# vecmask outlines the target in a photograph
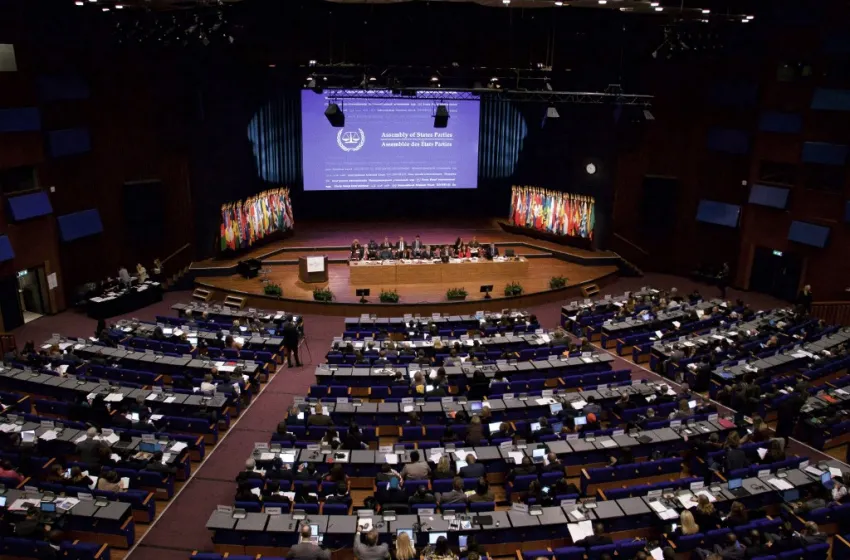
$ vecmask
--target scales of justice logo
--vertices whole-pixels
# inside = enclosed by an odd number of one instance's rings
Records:
[[[344,152],[356,152],[363,148],[365,141],[365,132],[360,128],[353,130],[340,129],[337,135],[337,144]]]

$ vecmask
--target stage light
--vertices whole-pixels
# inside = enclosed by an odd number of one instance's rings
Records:
[[[502,0],[503,4],[508,5],[510,4],[511,0]]]
[[[434,128],[447,128],[448,120],[450,116],[447,107],[444,105],[437,105],[434,117]]]
[[[343,112],[339,105],[335,103],[330,103],[325,111],[325,115],[328,120],[333,127],[340,128],[344,127],[345,123],[345,117]]]
[[[107,7],[103,7],[102,10],[104,12],[108,12],[110,9]]]
[[[646,121],[654,121],[655,119],[654,115],[647,109],[642,110],[643,116]]]
[[[659,6],[659,2],[651,2],[650,6],[652,7],[656,7]]]
[[[313,67],[317,65],[317,61],[315,59],[311,59],[308,64],[309,64],[310,67]]]
[[[598,3],[601,5],[607,4],[607,0],[598,0]]]
[[[431,83],[432,82],[438,82],[439,80],[438,76],[434,75],[430,78]]]
[[[660,12],[661,10],[662,12],[664,8],[660,6],[656,7],[655,6],[655,11]]]
[[[85,3],[81,0],[77,0],[75,3],[75,5],[79,6],[83,6],[84,4]]]
[[[124,8],[125,7],[121,4],[117,4],[115,7],[116,9],[120,9],[119,10]]]
[[[592,163],[588,163],[586,167],[586,172],[591,175],[595,174],[597,169],[596,170],[596,166]]]
[[[547,107],[547,112],[546,117],[549,118],[558,118],[560,117],[559,113],[554,105]]]
[[[754,16],[753,15],[750,15],[746,16],[746,19],[749,20],[753,20],[754,18]]]
[[[702,9],[702,14],[710,14],[710,9]]]
[[[563,2],[561,1],[557,1],[553,4],[555,4],[555,6],[562,6],[563,4]]]

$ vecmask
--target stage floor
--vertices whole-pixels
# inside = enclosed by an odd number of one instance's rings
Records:
[[[356,303],[360,298],[354,295],[357,288],[371,288],[370,301],[377,302],[379,291],[392,289],[398,291],[402,304],[446,302],[447,289],[462,287],[468,291],[467,301],[482,299],[484,294],[479,293],[479,285],[494,284],[493,299],[502,298],[505,284],[512,280],[520,282],[527,294],[548,291],[551,276],[565,276],[568,280],[568,286],[573,286],[600,278],[616,272],[616,266],[585,266],[547,257],[528,259],[528,273],[522,278],[506,278],[502,277],[485,280],[478,278],[473,281],[466,281],[461,277],[445,282],[408,284],[362,285],[353,284],[350,280],[350,267],[346,264],[328,264],[329,282],[320,284],[307,284],[298,280],[298,265],[274,265],[265,267],[270,271],[259,278],[249,279],[236,275],[198,279],[204,284],[228,292],[239,292],[257,295],[263,294],[264,280],[281,285],[284,298],[313,301],[312,291],[316,287],[330,287],[338,303]]]
[[[193,263],[192,268],[210,268],[232,266],[242,260],[254,258],[260,259],[286,248],[333,246],[350,246],[353,239],[358,239],[364,246],[373,237],[379,244],[386,235],[393,243],[402,235],[410,243],[418,233],[425,244],[453,244],[458,236],[469,242],[475,235],[479,242],[491,241],[500,243],[521,242],[531,243],[540,249],[522,249],[526,254],[541,253],[548,249],[553,249],[579,257],[609,257],[615,254],[605,251],[591,251],[505,232],[499,227],[497,219],[483,220],[443,221],[435,224],[431,221],[413,222],[408,221],[402,222],[296,222],[296,229],[291,237],[256,248],[234,257],[207,259]],[[332,253],[326,252],[330,258],[347,258],[347,252]],[[287,251],[286,258],[292,258],[293,253]],[[269,260],[275,260],[275,256],[269,256]]]

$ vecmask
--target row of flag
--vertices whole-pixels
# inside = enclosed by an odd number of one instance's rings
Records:
[[[515,225],[555,234],[593,239],[593,232],[595,220],[595,202],[593,197],[527,186],[514,186],[512,192],[510,222]]]
[[[262,192],[245,200],[222,205],[221,210],[222,215],[220,247],[222,251],[229,250],[243,249],[251,246],[256,242],[273,233],[292,229],[294,225],[293,213],[289,189],[281,188]]]

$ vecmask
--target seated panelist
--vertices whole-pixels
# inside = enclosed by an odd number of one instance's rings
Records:
[[[371,239],[368,244],[368,258],[373,259],[377,259],[378,251],[379,247],[377,243],[374,239]]]
[[[396,252],[400,255],[404,254],[405,250],[409,247],[407,243],[405,242],[403,237],[399,237],[399,241],[396,243],[395,248]]]
[[[412,248],[414,252],[414,253],[419,252],[421,252],[424,246],[419,235],[416,235],[416,236],[412,244]]]
[[[385,236],[385,238],[380,247],[382,249],[393,249],[393,245],[389,240],[387,236]]]
[[[350,260],[360,260],[364,258],[364,248],[360,245],[358,240],[356,238],[351,246]]]

